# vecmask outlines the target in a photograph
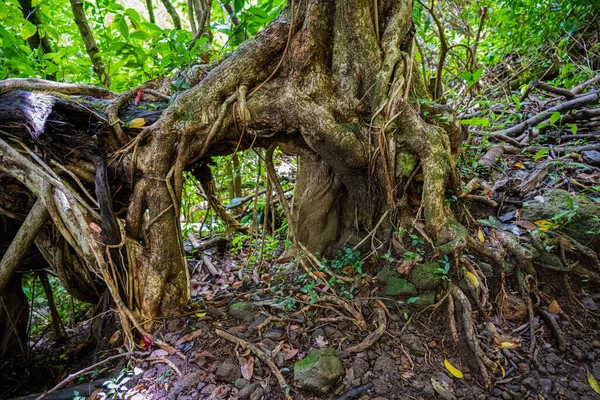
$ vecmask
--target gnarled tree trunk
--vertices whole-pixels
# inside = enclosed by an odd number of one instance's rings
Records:
[[[41,125],[25,114],[20,122],[28,121],[28,133],[13,127],[12,132],[28,143],[51,139],[53,119],[66,108],[79,110],[70,122],[76,128],[78,141],[86,142],[91,152],[107,153],[111,161],[108,170],[84,151],[73,154],[63,150],[60,162],[73,171],[83,171],[76,165],[86,165],[94,182],[83,183],[89,188],[94,185],[100,213],[66,173],[49,173],[40,162],[14,150],[19,143],[2,134],[0,169],[23,183],[46,203],[57,230],[67,241],[72,259],[89,266],[92,273],[86,284],[108,280],[112,295],[122,298],[124,307],[137,308],[146,324],[161,315],[176,313],[189,299],[189,277],[180,236],[179,214],[184,171],[206,163],[210,157],[233,153],[234,149],[279,144],[284,152],[298,156],[298,180],[289,218],[290,238],[312,252],[325,255],[348,243],[357,244],[378,225],[380,231],[413,216],[407,201],[407,192],[419,167],[423,174],[423,210],[428,231],[448,251],[465,244],[464,232],[444,205],[445,190],[453,180],[455,158],[461,138],[461,127],[446,110],[429,105],[425,114],[419,100],[427,96],[415,65],[411,0],[378,0],[376,8],[371,0],[295,0],[258,36],[245,43],[213,69],[196,71],[197,84],[177,97],[156,122],[134,137],[134,131],[123,132],[114,119],[114,104],[123,105],[138,91],[126,92],[107,106],[94,102],[97,137],[92,137],[83,121],[82,99],[63,100],[47,95],[20,94],[38,114],[42,102],[48,108]],[[111,195],[118,186],[120,202],[130,195],[127,212],[118,212]],[[15,116],[0,116],[2,127]],[[131,137],[131,144],[121,143]],[[152,82],[147,87],[160,87]]]

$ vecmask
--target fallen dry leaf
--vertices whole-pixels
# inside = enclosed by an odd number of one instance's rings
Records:
[[[202,334],[202,329],[197,329],[199,330],[196,330],[186,334],[179,339],[175,344],[177,346],[181,344],[186,342],[191,341],[198,337]]]
[[[548,312],[549,312],[556,315],[562,313],[562,309],[561,308],[556,300],[553,300],[548,307]]]
[[[242,375],[247,381],[251,380],[253,372],[254,364],[254,357],[250,355],[251,356],[245,357],[239,357],[240,366]]]

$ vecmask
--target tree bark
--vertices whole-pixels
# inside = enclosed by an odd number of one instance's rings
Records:
[[[105,69],[105,66],[99,53],[99,49],[88,22],[83,5],[82,0],[69,0],[70,2],[74,17],[74,20],[79,30],[85,46],[86,51],[92,63],[92,67],[98,78],[104,86],[109,87],[110,85],[110,78]]]

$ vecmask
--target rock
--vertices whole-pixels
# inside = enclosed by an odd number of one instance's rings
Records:
[[[583,155],[583,159],[590,164],[594,166],[600,167],[600,152],[595,150],[590,150],[592,151],[586,151],[582,153]]]
[[[401,342],[405,344],[409,349],[411,353],[416,356],[424,356],[426,350],[419,338],[415,335],[411,333],[404,333],[400,338]]]
[[[396,370],[396,365],[395,363],[390,357],[386,356],[381,356],[376,359],[374,366],[374,370],[375,372],[384,373],[390,373]]]
[[[264,347],[270,351],[274,349],[276,347],[277,343],[276,343],[272,340],[268,338],[265,338],[261,340],[261,343]]]
[[[361,357],[356,357],[352,365],[353,372],[356,377],[362,377],[369,369],[369,364],[365,359]]]
[[[180,379],[176,381],[173,385],[173,393],[178,394],[187,389],[195,389],[197,385],[200,381],[201,376],[199,372],[194,372],[186,375]]]
[[[340,359],[334,353],[333,349],[329,348],[311,350],[309,354],[303,359],[294,364],[294,382],[299,388],[318,393],[327,394],[342,380],[345,375],[345,369]]]
[[[238,397],[241,399],[249,399],[254,392],[259,388],[260,388],[260,383],[258,382],[254,382],[249,384],[248,384],[238,392]]]
[[[250,400],[260,400],[262,399],[264,394],[264,390],[262,387],[258,387],[250,396]]]
[[[594,300],[590,297],[589,296],[582,298],[582,300],[581,300],[583,304],[586,308],[587,309],[591,311],[597,311],[598,309],[598,307]]]
[[[413,268],[410,274],[410,282],[420,291],[433,291],[438,288],[441,283],[440,275],[435,272],[441,266],[437,263],[428,263],[426,264],[419,264],[414,267]]]
[[[537,391],[538,387],[538,385],[536,381],[533,377],[528,377],[524,379],[523,379],[522,383],[526,388],[531,390],[533,391]]]
[[[274,330],[271,330],[262,336],[265,338],[272,340],[276,342],[280,341],[283,336],[283,332],[278,331]]]
[[[232,361],[228,360],[220,364],[216,372],[216,378],[219,380],[224,381],[229,383],[233,383],[241,377],[241,372],[239,366]]]
[[[542,394],[546,394],[546,395],[550,393],[552,388],[552,380],[550,379],[544,378],[540,378],[539,381],[539,385],[541,386],[541,390]]]
[[[235,387],[239,390],[243,389],[248,383],[248,382],[246,379],[242,378],[237,378],[234,383]]]
[[[404,279],[395,271],[387,269],[384,269],[377,274],[378,281],[381,285],[383,291],[383,295],[388,296],[412,297],[417,295],[417,289],[413,284]]]
[[[550,189],[542,196],[538,196],[533,200],[526,203],[521,211],[523,218],[531,221],[544,220],[548,220],[561,213],[565,212],[573,214],[567,224],[561,227],[561,230],[571,237],[580,242],[585,244],[597,252],[600,251],[600,220],[593,217],[600,215],[600,204],[594,202],[584,195],[571,195],[567,191],[560,189]],[[572,198],[573,208],[569,207],[567,197]]]
[[[239,320],[245,320],[247,321],[251,319],[260,311],[260,307],[254,303],[248,302],[238,302],[230,304],[229,309],[229,315]]]
[[[423,294],[419,294],[417,300],[410,304],[414,307],[419,311],[424,309],[429,306],[435,304],[435,293],[421,293]]]

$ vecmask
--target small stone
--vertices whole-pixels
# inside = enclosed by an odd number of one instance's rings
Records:
[[[274,349],[277,344],[272,340],[268,338],[265,338],[261,340],[262,345],[270,351]]]
[[[539,380],[539,384],[541,388],[541,392],[544,394],[548,394],[551,392],[552,386],[552,380],[550,379],[544,378],[540,378]]]
[[[405,344],[409,349],[411,353],[417,356],[422,356],[425,354],[426,350],[420,340],[416,335],[409,333],[404,333],[400,338],[401,342]]]
[[[384,373],[390,373],[396,370],[396,365],[395,363],[390,357],[386,356],[381,356],[376,359],[374,366],[374,370],[375,372]]]
[[[265,338],[267,338],[276,342],[280,340],[283,336],[283,333],[279,331],[271,330],[262,336]]]
[[[249,302],[238,302],[230,304],[229,309],[229,315],[239,320],[249,320],[253,318],[260,310],[259,306],[253,303]]]
[[[352,368],[356,377],[362,377],[369,369],[369,364],[365,359],[361,357],[356,357],[352,365]]]
[[[261,400],[264,394],[264,390],[262,387],[258,387],[250,396],[250,400]]]
[[[311,350],[309,354],[303,359],[294,364],[294,382],[299,388],[318,393],[325,394],[329,393],[342,380],[345,375],[345,369],[340,359],[334,353],[333,349],[329,348]]]
[[[417,300],[410,304],[417,310],[420,311],[434,304],[435,304],[435,293],[422,293],[424,294],[419,294]]]
[[[181,393],[185,389],[195,388],[200,380],[200,373],[194,372],[184,376],[184,377],[176,381],[173,385],[173,393],[177,394]]]
[[[239,367],[233,361],[229,360],[222,363],[218,368],[216,372],[216,378],[223,381],[230,383],[234,383],[237,379],[241,377],[241,372]]]
[[[536,381],[533,377],[528,377],[524,379],[523,379],[522,383],[526,388],[531,390],[533,391],[537,391],[538,385]]]
[[[597,348],[600,348],[600,341],[598,340],[593,340],[592,345]]]
[[[249,399],[254,392],[260,387],[260,383],[258,382],[254,382],[247,385],[238,392],[238,397],[241,399]]]
[[[502,393],[502,396],[501,394],[502,399],[507,400],[512,400],[512,395],[507,391],[506,391]]]
[[[240,390],[245,387],[248,383],[249,382],[245,379],[243,378],[239,378],[235,380],[234,384],[237,389]]]
[[[583,304],[588,310],[593,311],[597,311],[598,309],[598,307],[594,300],[591,297],[587,296],[589,297],[585,297],[581,300]]]

